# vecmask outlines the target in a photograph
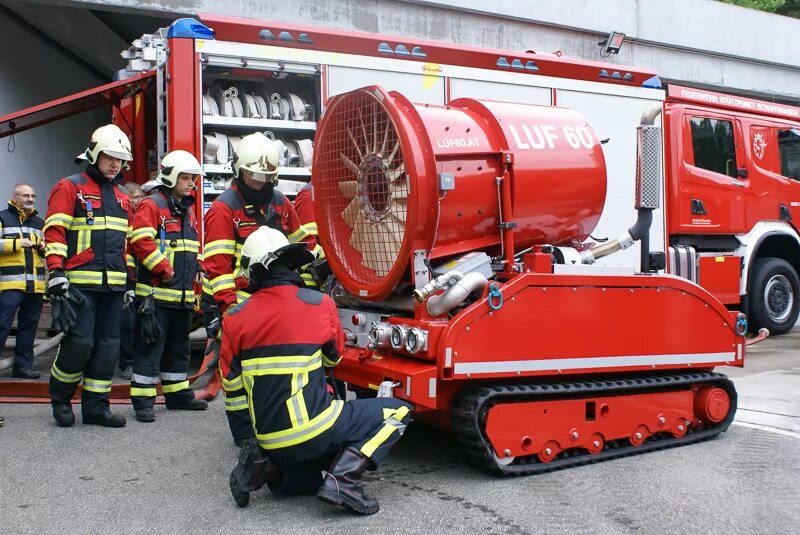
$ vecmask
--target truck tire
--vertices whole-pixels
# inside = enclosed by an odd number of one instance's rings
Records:
[[[750,308],[748,320],[751,332],[757,332],[761,328],[766,328],[774,335],[783,334],[789,331],[796,323],[800,309],[800,280],[794,268],[785,260],[773,257],[766,257],[755,260],[749,287],[750,303]]]

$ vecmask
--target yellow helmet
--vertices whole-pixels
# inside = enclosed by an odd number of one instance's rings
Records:
[[[98,157],[101,152],[106,154],[111,157],[126,161],[132,160],[131,147],[129,139],[126,135],[120,128],[113,124],[108,124],[95,130],[86,149],[86,159],[92,164],[96,164]]]
[[[158,183],[168,188],[172,188],[176,185],[178,177],[181,173],[186,173],[204,176],[201,164],[198,161],[191,153],[183,150],[176,150],[170,152],[163,157],[161,162],[160,173],[156,179]]]
[[[277,150],[269,139],[261,133],[253,133],[242,138],[236,149],[233,161],[234,175],[239,176],[240,170],[244,169],[253,172],[255,180],[265,182],[269,179],[274,182],[277,178],[278,170],[278,154]]]

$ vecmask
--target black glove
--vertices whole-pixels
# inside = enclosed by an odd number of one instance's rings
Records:
[[[217,314],[206,326],[207,338],[214,339],[218,338],[221,326],[221,317]]]
[[[49,298],[62,296],[66,295],[69,288],[69,282],[63,269],[56,269],[51,272],[48,281],[47,294]]]
[[[163,331],[156,315],[156,304],[153,295],[149,295],[143,299],[138,311],[139,318],[139,335],[142,341],[146,344],[154,344],[163,337]]]
[[[73,287],[69,287],[67,293],[63,295],[53,296],[51,299],[52,313],[52,327],[68,335],[77,322],[78,316],[78,311],[82,308],[85,303],[85,298],[80,291]]]

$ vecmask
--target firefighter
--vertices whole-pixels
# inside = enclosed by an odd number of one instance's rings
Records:
[[[85,171],[60,180],[50,192],[45,228],[45,255],[50,275],[46,292],[53,298],[62,298],[77,291],[83,296],[76,323],[62,339],[57,356],[52,366],[49,388],[54,418],[59,426],[72,426],[75,420],[70,401],[79,383],[83,381],[81,398],[83,423],[122,428],[126,422],[124,417],[110,412],[109,403],[113,372],[118,359],[120,343],[120,322],[127,276],[125,254],[129,212],[129,197],[121,184],[123,166],[132,159],[129,139],[116,125],[110,124],[99,128],[93,133],[85,153],[87,163]]]
[[[254,133],[242,138],[236,149],[233,161],[234,183],[213,202],[205,217],[205,231],[204,264],[207,272],[204,287],[204,318],[209,328],[209,335],[214,336],[219,321],[213,321],[214,316],[222,315],[231,307],[248,296],[247,289],[249,282],[243,274],[240,264],[241,247],[247,237],[262,225],[273,228],[289,236],[290,241],[301,240],[300,224],[292,205],[284,195],[276,189],[278,177],[278,153],[270,140],[260,133]],[[235,443],[240,446],[245,442],[254,440],[245,398],[245,392],[241,384],[226,383],[223,377],[226,414]],[[219,311],[212,310],[215,305]]]
[[[127,381],[131,379],[134,356],[135,324],[136,311],[133,305],[135,297],[136,265],[135,259],[130,250],[127,251],[126,258],[128,278],[124,299],[121,332],[121,342],[119,364],[120,376]],[[123,185],[129,194],[131,218],[146,194],[141,186],[134,182],[129,182]]]
[[[312,184],[309,182],[303,186],[297,194],[294,201],[294,207],[301,225],[300,230],[303,234],[297,237],[301,239],[307,239],[309,243],[309,247],[318,262],[325,258],[324,252],[318,240],[318,231],[313,208],[312,197]],[[299,272],[306,286],[315,289],[319,287],[319,283],[312,274],[311,264],[308,264],[300,268]]]
[[[320,500],[346,507],[359,514],[373,514],[379,510],[379,503],[364,494],[360,481],[366,469],[376,469],[391,447],[402,435],[409,417],[410,405],[396,398],[375,398],[344,402],[333,398],[327,389],[325,370],[337,365],[344,346],[344,337],[335,305],[329,296],[305,287],[295,269],[314,258],[303,243],[290,244],[283,234],[271,228],[259,228],[246,239],[242,252],[242,265],[248,269],[254,293],[223,317],[219,370],[227,381],[241,382],[247,391],[247,401],[258,445],[246,444],[240,453],[239,462],[230,477],[231,492],[240,508],[249,504],[249,494],[265,484],[278,493],[286,485],[315,489]],[[319,464],[331,459],[326,475],[322,480]],[[299,473],[308,481],[297,482]]]
[[[200,271],[198,233],[193,208],[196,177],[203,175],[201,165],[191,153],[177,149],[164,156],[161,163],[161,171],[157,178],[159,183],[137,209],[133,220],[130,245],[138,266],[135,291],[139,322],[144,322],[144,301],[152,298],[155,302],[154,316],[160,328],[152,340],[138,335],[135,344],[133,372],[131,379],[131,397],[136,419],[142,422],[155,422],[154,407],[159,373],[167,410],[205,410],[209,406],[205,400],[196,399],[193,391],[189,388],[188,371],[190,356],[190,333],[195,301],[193,284]]]
[[[12,378],[37,379],[42,373],[32,370],[33,358],[33,346],[42,308],[45,284],[43,220],[38,216],[35,207],[36,193],[30,184],[16,184],[7,209],[0,212],[0,353],[5,345],[14,317],[18,313],[18,324]]]

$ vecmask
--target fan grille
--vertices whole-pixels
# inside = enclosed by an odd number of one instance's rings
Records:
[[[324,130],[318,133],[315,150],[314,187],[318,222],[325,222],[319,227],[329,232],[326,256],[335,256],[351,280],[357,284],[372,286],[381,283],[397,263],[405,234],[409,185],[396,126],[376,94],[366,90],[351,92],[328,110]]]

